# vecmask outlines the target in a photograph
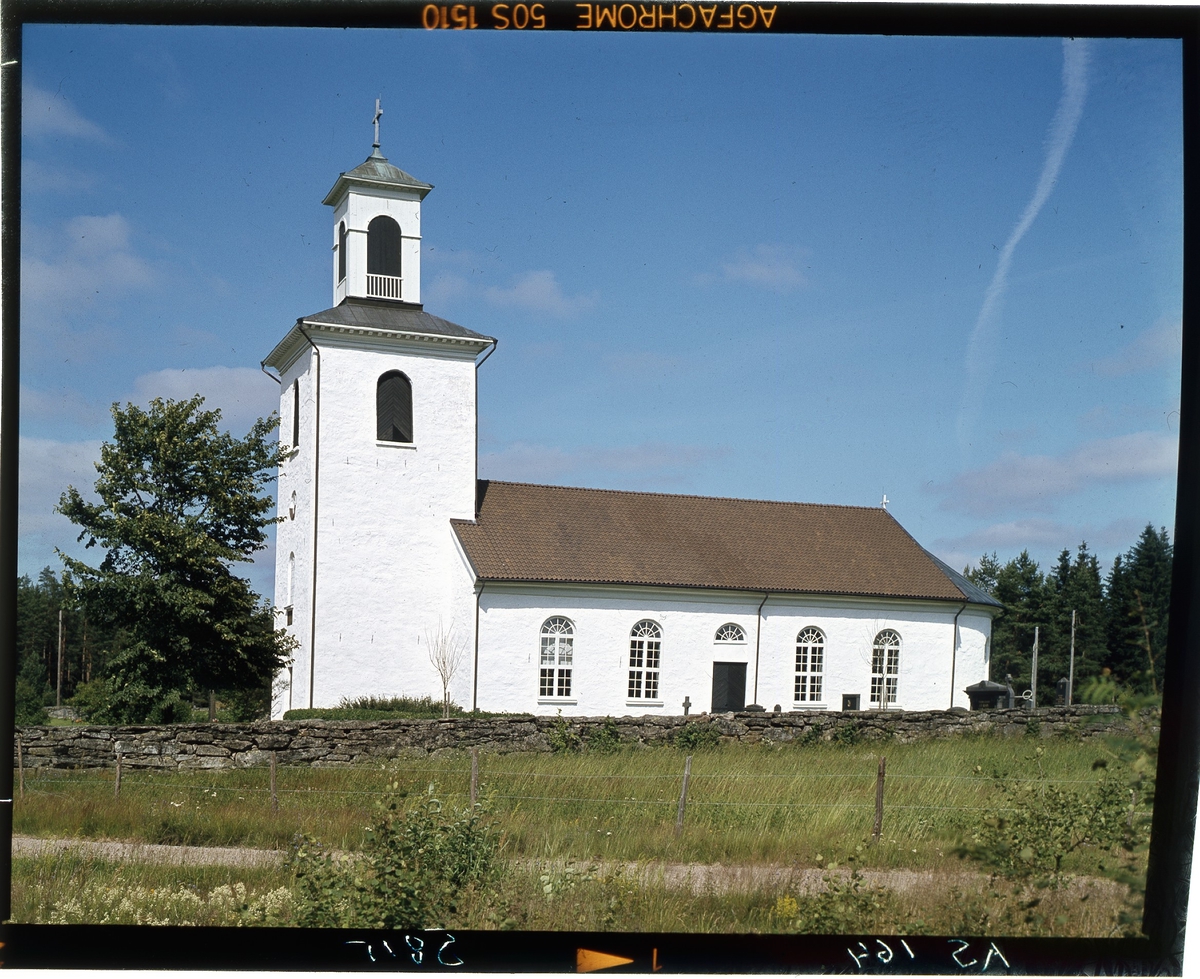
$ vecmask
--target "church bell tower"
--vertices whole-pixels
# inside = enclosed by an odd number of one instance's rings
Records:
[[[278,371],[280,383],[280,441],[291,450],[279,473],[275,600],[278,622],[297,642],[291,669],[274,685],[272,715],[279,718],[287,709],[335,706],[342,698],[442,695],[440,680],[430,662],[429,639],[448,632],[474,646],[474,578],[458,550],[450,520],[474,520],[476,492],[476,364],[495,340],[426,312],[420,302],[420,206],[432,187],[391,164],[380,151],[378,100],[372,153],[360,166],[340,174],[323,202],[333,208],[333,307],[298,319],[262,364]],[[471,687],[450,691],[459,703],[469,702]],[[469,684],[474,679],[465,672],[455,683]]]
[[[371,155],[355,169],[341,174],[323,202],[334,209],[333,275],[335,304],[349,298],[376,298],[420,304],[420,231],[421,202],[433,188],[390,163],[380,150],[379,123],[382,112],[377,99],[374,121],[375,137]]]

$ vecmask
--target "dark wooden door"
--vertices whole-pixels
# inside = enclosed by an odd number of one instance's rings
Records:
[[[713,662],[712,713],[742,710],[745,706],[746,663]]]

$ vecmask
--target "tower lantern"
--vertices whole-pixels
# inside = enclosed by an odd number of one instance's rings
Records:
[[[388,162],[380,150],[379,135],[380,103],[377,98],[374,117],[375,139],[370,157],[353,170],[341,173],[323,202],[334,208],[333,251],[333,292],[335,305],[349,298],[378,299],[420,305],[420,204],[432,187]]]

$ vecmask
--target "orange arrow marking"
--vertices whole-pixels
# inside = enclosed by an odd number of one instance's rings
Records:
[[[577,973],[584,973],[606,969],[626,964],[632,963],[634,959],[581,948],[577,950]]]

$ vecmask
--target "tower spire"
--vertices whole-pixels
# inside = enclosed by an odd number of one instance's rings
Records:
[[[379,126],[379,121],[383,113],[381,106],[381,101],[378,97],[375,101],[375,112],[373,120],[374,126],[374,137],[372,157],[383,158],[380,149]]]

